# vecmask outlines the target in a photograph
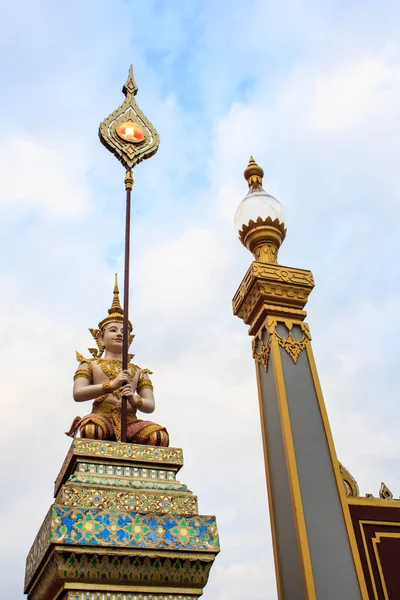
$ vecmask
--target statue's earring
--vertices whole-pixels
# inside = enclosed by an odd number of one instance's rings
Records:
[[[99,338],[101,334],[101,330],[97,328],[89,328],[89,330],[96,343],[99,350],[95,349],[90,349],[89,347],[89,350],[94,358],[100,358],[103,352],[105,347],[104,346],[99,340]]]
[[[128,339],[129,347],[130,347],[132,343],[135,336],[134,334],[129,334]]]

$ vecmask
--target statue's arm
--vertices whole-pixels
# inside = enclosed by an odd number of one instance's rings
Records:
[[[141,411],[145,413],[152,413],[155,409],[155,401],[154,397],[153,386],[148,373],[146,369],[140,372],[137,388],[137,392],[138,398],[136,398],[136,407]]]
[[[104,392],[102,384],[92,384],[92,371],[89,364],[83,361],[78,367],[74,377],[73,395],[75,402],[80,402],[94,399],[104,395]]]

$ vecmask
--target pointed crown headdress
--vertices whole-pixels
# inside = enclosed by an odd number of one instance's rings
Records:
[[[99,337],[103,332],[106,325],[113,322],[123,322],[123,310],[121,306],[119,296],[118,277],[115,273],[115,283],[113,293],[113,300],[111,306],[108,310],[108,315],[98,324],[98,328],[89,328],[90,332],[97,343],[98,349],[94,348],[88,348],[94,358],[100,358],[104,351],[104,345],[100,342]],[[134,335],[131,333],[133,329],[131,322],[128,320],[129,330],[129,345],[133,342]]]

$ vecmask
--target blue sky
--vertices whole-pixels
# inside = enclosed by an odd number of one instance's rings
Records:
[[[288,234],[280,253],[280,263],[313,270],[317,284],[307,305],[314,350],[339,457],[359,482],[362,493],[377,493],[382,479],[397,496],[400,492],[397,395],[399,276],[399,193],[400,50],[398,38],[400,7],[396,2],[267,1],[162,1],[1,2],[0,40],[2,93],[0,97],[0,261],[2,280],[0,299],[0,360],[3,365],[2,392],[3,433],[0,439],[3,482],[0,503],[2,586],[6,597],[21,598],[25,557],[52,500],[52,485],[70,443],[63,433],[81,408],[72,402],[71,383],[77,349],[83,354],[91,343],[87,328],[96,325],[109,306],[114,271],[122,272],[124,194],[122,169],[96,137],[100,121],[122,102],[121,89],[131,62],[139,88],[138,103],[160,132],[161,146],[156,156],[134,170],[131,303],[137,363],[153,370],[157,405],[155,418],[169,428],[173,445],[184,448],[185,464],[181,479],[198,495],[201,513],[217,515],[222,547],[204,595],[204,600],[276,600],[254,371],[246,327],[231,314],[231,299],[252,259],[236,238],[232,218],[247,189],[242,174],[251,153],[265,170],[264,187],[284,204],[288,219]]]

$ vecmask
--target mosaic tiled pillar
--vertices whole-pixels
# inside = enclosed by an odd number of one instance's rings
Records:
[[[25,592],[30,600],[195,600],[201,595],[208,579],[210,569],[219,550],[218,532],[215,517],[199,515],[196,496],[175,478],[183,463],[182,451],[179,449],[77,439],[72,444],[55,484],[55,498],[27,557],[25,581]]]

